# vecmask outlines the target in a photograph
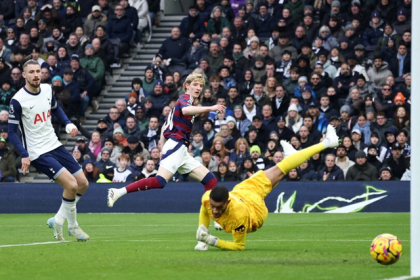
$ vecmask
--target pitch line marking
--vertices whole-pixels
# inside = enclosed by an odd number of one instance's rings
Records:
[[[29,246],[44,245],[55,244],[62,243],[66,243],[70,241],[51,241],[49,242],[38,242],[32,243],[20,244],[16,244],[0,245],[0,248],[13,247]]]
[[[410,279],[414,279],[418,277],[419,276],[399,276],[401,277],[392,278],[382,279],[385,280],[401,280]]]

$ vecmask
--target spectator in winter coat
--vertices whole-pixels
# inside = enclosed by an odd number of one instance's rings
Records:
[[[367,72],[367,74],[369,78],[374,84],[376,88],[382,87],[386,82],[387,77],[393,74],[388,68],[388,63],[383,61],[383,60],[382,56],[378,55],[377,54],[374,58],[374,65]]]
[[[376,181],[378,177],[378,172],[374,166],[367,162],[367,158],[366,154],[362,151],[358,151],[355,156],[356,160],[356,164],[349,168],[349,169],[346,176],[346,181]]]
[[[335,163],[335,156],[332,154],[327,154],[325,158],[325,167],[321,168],[318,172],[318,175],[317,180],[320,181],[343,181],[344,179],[344,174],[341,168],[338,167]]]
[[[199,9],[197,5],[193,5],[189,7],[189,14],[187,17],[183,18],[179,27],[181,34],[182,37],[190,39],[201,38],[201,36],[205,29],[204,22],[200,17],[199,14]]]
[[[108,19],[106,15],[101,13],[102,9],[99,5],[94,5],[92,8],[92,13],[88,15],[88,16],[83,26],[84,32],[84,34],[90,37],[92,37],[93,36],[97,26],[101,25],[106,27]]]
[[[347,156],[347,151],[345,147],[341,145],[337,147],[336,152],[335,165],[342,169],[345,179],[348,169],[351,167],[355,164],[353,160],[352,162]]]
[[[122,5],[118,5],[115,7],[114,14],[109,19],[107,25],[107,31],[110,39],[114,39],[118,43],[119,49],[119,56],[122,57],[128,54],[129,45],[131,38],[133,34],[133,27],[130,19],[125,15],[125,11]]]

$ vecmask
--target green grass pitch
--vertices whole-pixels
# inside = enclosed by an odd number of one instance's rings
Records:
[[[258,231],[247,236],[246,250],[241,252],[230,252],[212,248],[206,252],[198,252],[194,251],[198,214],[79,214],[78,219],[81,226],[92,238],[87,242],[77,242],[65,235],[69,243],[33,244],[54,241],[51,230],[47,228],[46,221],[51,215],[44,214],[12,215],[0,215],[0,279],[10,280],[15,279],[70,279],[74,280],[91,279],[172,279],[236,279],[240,280],[253,279],[295,279],[386,279],[410,274],[409,229],[409,214],[371,213],[359,213],[355,214],[270,214],[264,226]],[[403,256],[395,265],[385,266],[375,263],[369,253],[371,239],[382,233],[396,234],[403,243]],[[231,240],[231,234],[215,232],[211,224],[210,231],[219,238]]]

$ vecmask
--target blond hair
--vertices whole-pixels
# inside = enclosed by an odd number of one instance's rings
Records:
[[[183,85],[183,89],[186,93],[186,84],[190,84],[195,81],[201,82],[203,85],[204,86],[206,82],[202,74],[198,73],[191,73],[186,79]]]

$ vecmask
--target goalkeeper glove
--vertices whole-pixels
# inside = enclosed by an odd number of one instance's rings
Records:
[[[216,246],[218,241],[218,238],[209,234],[208,230],[204,225],[200,225],[197,231],[196,236],[197,240],[200,241],[201,241],[213,246]]]
[[[223,228],[220,224],[215,221],[214,222],[214,226],[215,230],[222,231],[223,229]]]
[[[196,245],[194,249],[197,251],[207,251],[208,249],[208,245],[206,243],[199,241],[197,245]]]

